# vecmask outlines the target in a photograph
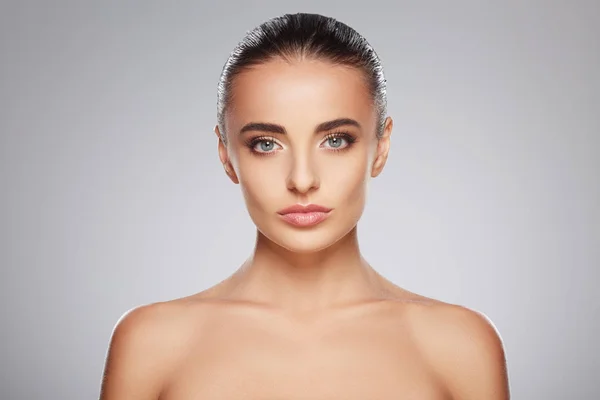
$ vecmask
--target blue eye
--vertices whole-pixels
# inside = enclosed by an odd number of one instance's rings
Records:
[[[269,138],[257,138],[252,140],[249,146],[253,152],[261,154],[266,154],[271,153],[276,150],[276,146],[280,146],[273,140]]]
[[[274,143],[275,142],[266,140],[258,143],[257,146],[260,151],[268,152],[273,150],[274,148]]]
[[[329,135],[328,135],[322,145],[324,147],[330,148],[332,150],[340,150],[348,148],[357,140],[349,134],[345,133],[334,133]]]
[[[345,140],[344,138],[340,137],[332,137],[327,139],[327,142],[331,148],[340,148]]]

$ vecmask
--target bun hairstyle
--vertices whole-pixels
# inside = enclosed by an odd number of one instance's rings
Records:
[[[249,67],[267,62],[278,57],[288,60],[307,58],[325,60],[337,65],[342,65],[357,68],[364,73],[378,116],[376,137],[382,136],[387,107],[386,92],[386,82],[379,57],[364,37],[347,25],[332,18],[316,14],[299,13],[288,14],[270,19],[247,33],[241,42],[233,50],[223,68],[218,85],[217,114],[219,128],[223,142],[227,143],[224,123],[226,111],[231,100],[234,77]]]

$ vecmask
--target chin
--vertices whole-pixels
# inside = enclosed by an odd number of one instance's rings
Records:
[[[325,227],[315,227],[308,229],[299,229],[287,226],[276,229],[261,230],[261,233],[268,239],[276,245],[294,253],[305,254],[315,253],[328,248],[335,244],[353,229],[351,227],[341,232],[337,230],[334,231]]]
[[[297,237],[288,237],[283,240],[276,241],[272,241],[279,246],[291,252],[301,254],[307,254],[316,253],[323,250],[328,248],[338,240],[327,240],[324,238],[319,238],[309,239]]]

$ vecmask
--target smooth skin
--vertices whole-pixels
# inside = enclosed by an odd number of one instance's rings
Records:
[[[204,291],[185,298],[137,307],[124,315],[117,324],[111,337],[102,383],[100,400],[283,400],[370,400],[407,399],[506,400],[510,397],[503,343],[495,327],[484,315],[464,307],[427,298],[402,289],[378,274],[360,254],[356,227],[364,208],[369,179],[380,175],[387,160],[393,123],[388,116],[381,139],[376,137],[376,113],[363,76],[359,70],[318,60],[275,58],[235,77],[234,96],[226,118],[226,142],[221,141],[221,132],[216,128],[219,157],[230,180],[240,186],[250,215],[258,230],[253,254],[231,277]],[[314,203],[334,209],[325,221],[313,227],[295,227],[282,220],[276,211],[297,203]]]

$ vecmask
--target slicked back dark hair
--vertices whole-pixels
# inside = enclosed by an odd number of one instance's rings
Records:
[[[247,33],[243,40],[236,46],[223,68],[218,86],[217,111],[218,123],[222,141],[226,144],[225,114],[231,101],[233,81],[236,75],[250,67],[267,62],[277,57],[287,60],[309,58],[326,60],[335,65],[342,65],[357,68],[364,73],[378,116],[376,137],[382,135],[386,112],[387,103],[386,96],[386,84],[380,59],[367,40],[352,28],[336,19],[317,14],[298,13],[288,14],[270,19]]]

